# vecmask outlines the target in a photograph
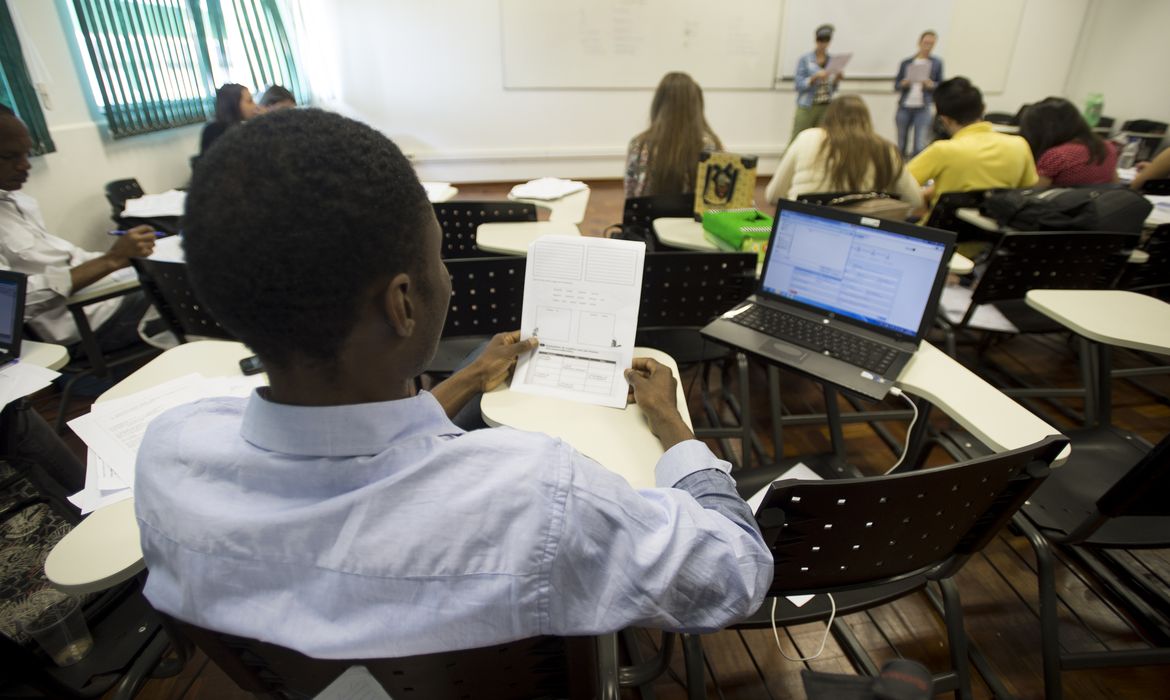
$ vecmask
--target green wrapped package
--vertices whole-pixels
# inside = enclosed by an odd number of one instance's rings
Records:
[[[708,211],[703,213],[702,222],[705,238],[719,249],[730,251],[745,251],[756,252],[762,262],[766,251],[767,243],[770,237],[773,224],[773,218],[754,209],[732,209],[734,210]]]

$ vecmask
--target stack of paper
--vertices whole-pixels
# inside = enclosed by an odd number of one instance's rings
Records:
[[[186,192],[175,190],[170,190],[163,193],[143,196],[125,201],[125,208],[122,212],[122,217],[143,218],[174,216],[180,216],[184,215]]]
[[[48,386],[61,373],[35,365],[22,363],[18,359],[0,368],[0,409],[19,398],[27,396]]]
[[[246,396],[267,380],[265,375],[207,378],[198,374],[190,374],[127,396],[94,404],[90,413],[70,421],[69,425],[89,448],[85,489],[69,498],[84,514],[129,497],[134,484],[134,472],[137,453],[147,426],[155,418],[169,409],[204,398],[223,396]]]
[[[530,181],[512,188],[509,197],[515,199],[554,200],[589,188],[585,183],[579,181],[545,177]]]
[[[448,182],[429,182],[423,181],[422,184],[426,192],[429,201],[433,203],[439,203],[448,201],[458,193],[458,189],[454,187]]]
[[[1154,207],[1146,220],[1146,226],[1159,226],[1170,222],[1170,196],[1164,195],[1145,195],[1146,199],[1150,201]]]

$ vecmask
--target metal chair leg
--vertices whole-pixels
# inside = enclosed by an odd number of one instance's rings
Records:
[[[682,643],[684,654],[688,700],[705,700],[706,696],[704,660],[703,651],[699,635],[682,634]]]

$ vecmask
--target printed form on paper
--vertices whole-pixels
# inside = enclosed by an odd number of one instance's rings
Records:
[[[548,236],[535,240],[528,249],[521,328],[523,339],[535,336],[540,340],[537,350],[520,358],[511,385],[511,390],[619,408],[626,406],[628,385],[623,372],[632,365],[645,253],[644,243],[598,238]]]

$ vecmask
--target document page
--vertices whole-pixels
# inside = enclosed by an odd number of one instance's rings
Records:
[[[842,53],[832,55],[824,69],[830,76],[842,73],[852,57],[853,53]]]
[[[597,238],[547,236],[533,241],[528,250],[521,328],[521,338],[538,337],[538,350],[520,358],[511,385],[512,390],[624,409],[629,389],[623,371],[631,366],[642,283],[645,248],[644,243]]]

